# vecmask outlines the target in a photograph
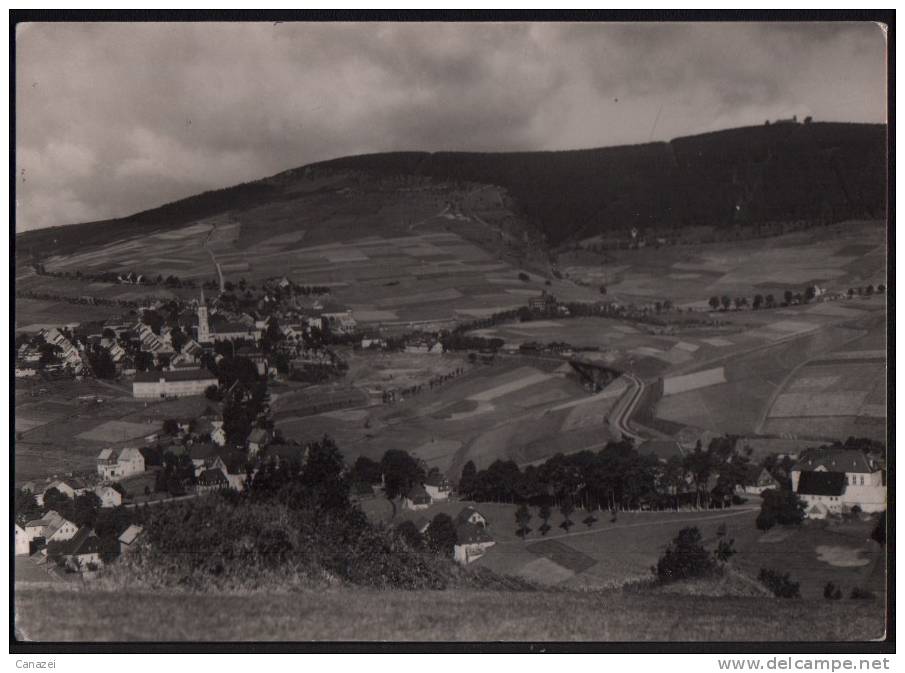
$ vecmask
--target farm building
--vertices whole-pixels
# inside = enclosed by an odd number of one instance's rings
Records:
[[[122,495],[120,492],[108,485],[99,485],[94,490],[95,495],[99,498],[101,508],[111,508],[120,506],[122,503]]]
[[[739,491],[749,495],[760,495],[764,491],[770,489],[780,489],[781,485],[766,468],[760,468],[759,471],[757,466],[752,466],[750,477],[750,483],[743,487],[739,487]]]
[[[100,540],[90,528],[86,526],[80,529],[70,538],[57,545],[49,546],[48,554],[61,557],[69,568],[76,571],[96,568],[102,564]]]
[[[133,382],[133,397],[140,399],[153,399],[171,397],[179,397],[203,394],[206,388],[212,385],[217,385],[218,380],[211,372],[204,368],[182,369],[176,371],[142,372],[137,374]]]
[[[533,311],[545,311],[555,309],[557,305],[557,299],[551,294],[549,294],[543,289],[540,296],[529,298],[528,305],[529,309]]]
[[[466,522],[458,525],[456,529],[457,542],[454,548],[454,559],[461,564],[465,565],[483,556],[487,549],[496,543],[483,526]]]
[[[229,481],[225,473],[220,469],[211,468],[203,471],[198,478],[198,487],[199,491],[204,491],[217,490],[229,487]]]
[[[249,456],[255,456],[265,447],[266,447],[270,440],[270,434],[268,430],[260,428],[254,428],[249,434],[247,438],[247,445]]]
[[[417,485],[410,489],[403,499],[402,508],[415,511],[425,509],[430,506],[432,501],[430,496],[423,486]]]
[[[136,474],[144,472],[145,468],[145,461],[139,449],[135,448],[111,449],[107,448],[101,451],[96,460],[98,474],[104,481],[115,481]]]
[[[451,490],[450,485],[447,479],[440,475],[430,475],[423,485],[425,490],[431,498],[432,502],[439,501],[443,501],[448,499]]]
[[[856,506],[865,512],[878,512],[886,510],[886,488],[883,482],[883,471],[860,451],[839,449],[816,449],[804,453],[799,461],[791,470],[792,489],[804,499],[806,495],[823,495],[807,493],[809,489],[815,488],[813,478],[807,475],[820,474],[833,474],[833,484],[841,480],[842,491],[837,495],[840,510],[850,509]]]
[[[808,518],[823,519],[829,514],[840,514],[843,510],[843,496],[845,489],[845,474],[838,472],[814,471],[805,471],[800,476],[797,487],[797,494],[805,504],[805,511]]]
[[[132,523],[118,538],[121,554],[125,554],[131,552],[136,546],[136,544],[143,531],[142,527]]]
[[[489,520],[480,512],[472,506],[467,506],[460,511],[455,520],[457,525],[468,523],[484,528],[489,527]]]
[[[351,310],[345,310],[347,311],[323,313],[321,317],[323,322],[327,323],[332,330],[341,333],[349,333],[354,331],[357,325]]]

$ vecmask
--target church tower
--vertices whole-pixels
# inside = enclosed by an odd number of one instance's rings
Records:
[[[197,341],[201,344],[210,343],[211,339],[209,326],[208,311],[205,300],[204,293],[202,287],[201,292],[200,302],[197,309],[197,316],[198,320],[197,331]]]

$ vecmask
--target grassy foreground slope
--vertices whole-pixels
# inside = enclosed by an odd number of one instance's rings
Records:
[[[884,637],[883,608],[879,601],[784,600],[765,598],[719,598],[613,592],[391,591],[340,589],[282,594],[240,594],[132,593],[21,587],[15,591],[16,627],[19,638],[38,641],[180,641],[184,640],[227,641],[406,640],[417,641],[776,641],[863,641]]]

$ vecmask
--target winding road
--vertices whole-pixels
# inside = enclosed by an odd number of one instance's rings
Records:
[[[643,437],[631,429],[631,417],[644,393],[645,383],[633,374],[624,372],[623,376],[630,386],[618,401],[609,417],[611,428],[632,439],[638,444],[644,441]]]

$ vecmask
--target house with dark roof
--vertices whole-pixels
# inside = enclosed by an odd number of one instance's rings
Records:
[[[423,485],[426,491],[433,501],[443,501],[448,500],[451,489],[448,479],[437,473],[428,476]]]
[[[416,484],[411,488],[403,498],[402,503],[402,508],[415,511],[425,509],[431,505],[432,501],[430,496],[422,485]]]
[[[455,520],[457,525],[468,523],[484,528],[489,527],[489,520],[480,512],[472,506],[467,506],[460,511]]]
[[[845,479],[845,474],[840,472],[814,471],[803,471],[798,481],[796,493],[805,504],[805,511],[808,518],[823,519],[829,514],[840,514],[843,510],[843,496],[846,488]]]
[[[484,526],[468,522],[459,524],[456,528],[457,541],[454,547],[454,560],[464,565],[468,564],[484,555],[489,547],[493,546],[495,542]]]
[[[74,536],[60,543],[49,543],[47,552],[49,557],[61,557],[71,570],[82,571],[95,569],[103,564],[101,557],[102,550],[99,538],[90,527],[84,526],[77,531]]]
[[[197,487],[200,492],[223,489],[229,487],[229,480],[221,468],[210,468],[202,471],[197,480]]]
[[[246,439],[249,456],[256,456],[270,441],[270,434],[268,430],[261,428],[253,428]]]
[[[201,395],[209,386],[219,384],[217,379],[207,368],[180,368],[172,371],[163,371],[141,372],[137,373],[133,381],[133,397],[140,399],[152,399]]]
[[[739,486],[737,490],[747,495],[759,495],[765,491],[771,489],[780,489],[782,484],[765,468],[754,465],[751,465],[748,474],[748,482],[744,487]]]
[[[831,473],[841,475],[844,490],[840,502],[840,511],[846,511],[856,507],[865,512],[880,512],[886,510],[886,487],[884,483],[883,473],[879,466],[860,450],[852,449],[812,449],[802,453],[797,463],[791,469],[792,490],[799,494],[801,481],[808,473]]]

